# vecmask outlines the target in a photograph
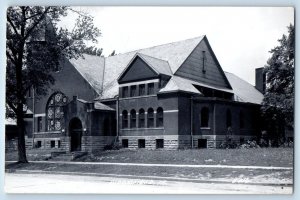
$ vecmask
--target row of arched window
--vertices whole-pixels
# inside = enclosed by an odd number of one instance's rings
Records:
[[[130,112],[129,119],[128,116],[128,112],[127,110],[123,110],[122,115],[122,128],[145,128],[145,127],[149,128],[153,128],[154,126],[154,121],[156,118],[156,127],[163,127],[164,116],[163,115],[163,110],[160,106],[156,111],[156,117],[154,117],[154,110],[153,108],[149,108],[146,113],[144,109],[142,108],[140,109],[138,113],[138,117],[135,109],[132,109]],[[130,120],[130,126],[129,123],[128,123]],[[137,122],[138,119],[138,124]],[[146,123],[147,121],[147,125]]]
[[[201,127],[209,127],[209,111],[208,107],[203,107],[201,110]],[[226,114],[226,126],[227,128],[232,126],[232,115],[230,109],[227,109]],[[244,128],[245,125],[244,120],[244,115],[243,111],[240,111],[239,116],[239,122],[240,128]]]

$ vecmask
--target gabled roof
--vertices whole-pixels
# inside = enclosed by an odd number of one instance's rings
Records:
[[[172,73],[169,66],[168,62],[163,60],[159,59],[149,56],[140,53],[136,53],[119,76],[117,79],[118,81],[123,78],[128,71],[132,64],[136,59],[138,57],[142,59],[151,69],[155,74],[160,75],[158,74],[163,74],[167,75],[172,76]]]
[[[257,104],[261,104],[263,99],[263,94],[257,90],[254,86],[235,75],[231,73],[227,72],[225,72],[225,74],[231,85],[232,86],[235,97],[235,100],[241,102],[245,102]]]
[[[161,45],[117,55],[105,58],[96,56],[84,55],[84,58],[72,59],[70,61],[87,82],[101,95],[98,99],[106,99],[115,98],[118,94],[118,89],[119,87],[117,79],[126,68],[130,62],[137,56],[144,60],[153,70],[159,74],[165,74],[171,76],[171,78],[165,87],[160,90],[159,93],[164,93],[177,91],[181,91],[201,95],[201,92],[194,86],[201,86],[226,92],[234,93],[235,101],[246,102],[258,104],[262,103],[263,96],[255,87],[231,73],[225,72],[225,74],[232,88],[233,89],[215,87],[204,83],[192,80],[174,75],[174,74],[186,59],[193,51],[196,47],[205,37],[205,36],[195,38]],[[105,105],[97,105],[99,109],[113,109],[111,108],[106,108]]]
[[[173,75],[176,71],[191,53],[204,37],[204,36],[194,38],[180,41],[147,48],[134,51],[105,58],[105,69],[103,83],[103,88],[104,90],[101,99],[114,98],[118,93],[118,87],[117,79],[124,70],[128,64],[135,55],[136,53],[143,54],[143,57],[147,57],[151,63],[158,62],[160,63],[160,67],[165,65],[163,61],[167,61]],[[149,57],[155,58],[156,60],[150,58]],[[161,59],[162,61],[156,61]]]
[[[155,58],[150,56],[139,53],[136,54],[145,60],[147,64],[149,64],[157,73],[172,76],[172,74],[168,61],[167,61],[160,59]]]
[[[113,111],[116,110],[112,108],[99,102],[95,102],[94,104],[94,108],[97,110],[104,110],[109,111]]]
[[[201,95],[201,92],[196,89],[191,83],[189,80],[177,76],[173,76],[169,81],[166,86],[162,88],[159,92],[160,93],[167,93],[180,91],[183,92],[192,93]]]
[[[69,60],[70,62],[77,70],[90,85],[95,89],[98,94],[101,94],[103,81],[104,66],[105,58],[97,56],[87,55],[89,54],[84,54],[82,59],[82,57],[81,57],[77,59],[71,59]]]

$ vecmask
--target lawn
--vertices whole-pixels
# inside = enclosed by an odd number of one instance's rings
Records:
[[[158,150],[126,150],[98,152],[79,159],[81,161],[104,162],[117,162],[140,163],[152,163],[175,164],[206,164],[213,165],[218,164],[225,165],[229,165],[272,166],[289,167],[293,165],[293,148],[260,148],[258,149],[193,149],[172,151]]]
[[[147,150],[143,149],[133,150],[125,149],[109,151],[101,151],[93,153],[76,160],[76,161],[89,162],[111,162],[134,163],[146,163],[179,164],[198,164],[219,165],[217,164],[226,165],[236,165],[259,166],[268,166],[289,167],[293,166],[293,148],[255,148],[251,149],[193,149],[169,151],[165,150]],[[50,154],[45,151],[30,150],[27,153],[29,161],[32,160],[44,160],[50,157]],[[6,153],[6,160],[17,160],[17,152]]]

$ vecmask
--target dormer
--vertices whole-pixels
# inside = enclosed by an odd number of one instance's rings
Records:
[[[119,87],[120,85],[119,91],[119,95],[121,98],[125,98],[139,96],[143,96],[156,95],[159,89],[165,85],[172,75],[168,62],[163,60],[148,56],[143,54],[137,53],[132,59],[129,63],[125,69],[121,74],[118,79]]]

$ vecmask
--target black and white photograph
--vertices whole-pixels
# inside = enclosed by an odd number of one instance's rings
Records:
[[[149,6],[38,6],[11,6],[6,9],[6,35],[5,126],[5,174],[4,189],[7,194],[201,194],[294,194],[294,157],[295,23],[294,7],[251,7]]]

